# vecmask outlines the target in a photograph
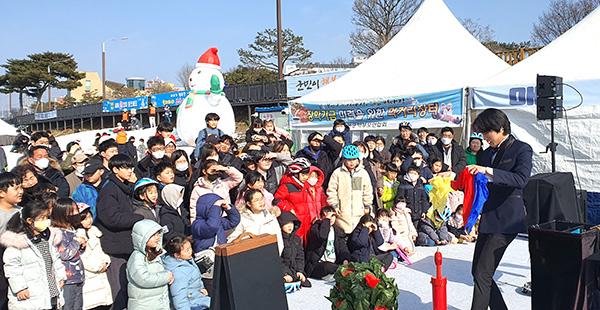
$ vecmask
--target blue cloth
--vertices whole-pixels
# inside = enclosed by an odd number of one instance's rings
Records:
[[[321,148],[316,154],[313,154],[309,146],[307,146],[303,148],[303,150],[306,154],[310,154],[315,161],[318,160],[320,154],[322,150]]]
[[[341,133],[335,130],[336,129],[331,130],[329,134],[328,135],[333,138],[333,136],[337,134],[341,134],[343,137],[345,145],[351,145],[352,143],[352,138],[349,127],[346,124],[346,129],[342,132]]]
[[[467,232],[471,231],[481,213],[484,203],[486,202],[489,195],[489,191],[487,187],[488,178],[482,173],[477,173],[474,177],[473,182],[474,190],[474,194],[472,206],[470,215],[466,224],[465,223],[465,228]]]
[[[97,216],[96,205],[98,196],[98,192],[91,184],[82,183],[76,187],[71,197],[76,203],[84,203],[89,206],[93,216],[94,221]]]

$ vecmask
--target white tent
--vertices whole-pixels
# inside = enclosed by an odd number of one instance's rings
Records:
[[[396,36],[378,52],[362,64],[335,82],[291,102],[292,129],[321,129],[330,128],[333,118],[343,118],[355,129],[396,129],[399,121],[410,120],[414,126],[440,127],[449,126],[459,127],[463,125],[463,100],[462,88],[487,78],[509,67],[506,63],[492,53],[475,39],[460,23],[453,15],[442,0],[425,0],[415,14]],[[435,103],[435,105],[425,105],[409,108],[420,103]],[[349,107],[354,110],[338,111]],[[358,107],[363,107],[360,112]]]
[[[582,106],[566,112],[569,126],[566,126],[566,119],[555,120],[555,141],[558,145],[556,157],[557,171],[575,171],[572,151],[576,159],[582,188],[589,191],[599,192],[597,179],[600,174],[600,140],[594,137],[595,129],[600,128],[600,43],[600,9],[596,9],[571,29],[532,56],[493,77],[474,85],[473,96],[473,108],[477,110],[492,107],[501,108],[506,112],[512,123],[512,131],[518,138],[530,144],[534,150],[534,162],[533,173],[551,172],[550,153],[542,154],[550,140],[550,121],[536,121],[535,86],[537,74],[563,77],[563,82],[576,88],[582,95],[584,100]],[[564,104],[567,109],[580,103],[580,96],[567,86],[563,86]],[[572,140],[573,152],[570,144]]]
[[[11,125],[0,119],[0,145],[11,145],[14,139],[17,135],[16,130],[16,128]]]

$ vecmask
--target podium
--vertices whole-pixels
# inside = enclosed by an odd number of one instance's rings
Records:
[[[217,246],[215,250],[215,260],[213,282],[213,290],[211,298],[211,309],[216,310],[274,309],[288,309],[287,300],[284,285],[282,265],[277,245],[277,239],[275,235],[265,234],[257,236],[250,233],[244,233],[230,243]],[[246,239],[243,237],[251,237]]]

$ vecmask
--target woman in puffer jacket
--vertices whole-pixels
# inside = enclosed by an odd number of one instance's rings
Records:
[[[323,173],[318,167],[308,165],[305,169],[303,166],[296,167],[295,163],[288,168],[288,173],[283,177],[279,188],[275,195],[274,203],[282,211],[288,211],[293,212],[300,221],[301,225],[295,233],[302,239],[302,244],[306,245],[307,236],[311,226],[317,219],[322,207],[327,206],[327,197],[324,192],[322,187],[325,177]],[[303,158],[296,161],[306,160]]]
[[[151,220],[145,219],[138,222],[133,226],[132,235],[134,250],[127,263],[128,299],[127,309],[131,310],[140,309],[146,310],[153,309],[169,309],[170,305],[168,289],[168,284],[171,284],[174,278],[173,274],[164,268],[160,257],[163,253],[162,247],[163,229],[159,224]]]

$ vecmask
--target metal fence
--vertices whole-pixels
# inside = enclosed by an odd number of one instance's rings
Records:
[[[287,100],[287,85],[285,80],[275,82],[255,84],[239,85],[232,85],[225,88],[224,91],[231,104],[237,106],[244,105],[269,103]],[[61,121],[81,118],[98,117],[105,115],[119,114],[121,112],[102,113],[102,103],[93,103],[65,108],[57,110],[57,117],[42,121]],[[36,121],[34,113],[15,117],[10,122],[16,125],[32,124]]]

